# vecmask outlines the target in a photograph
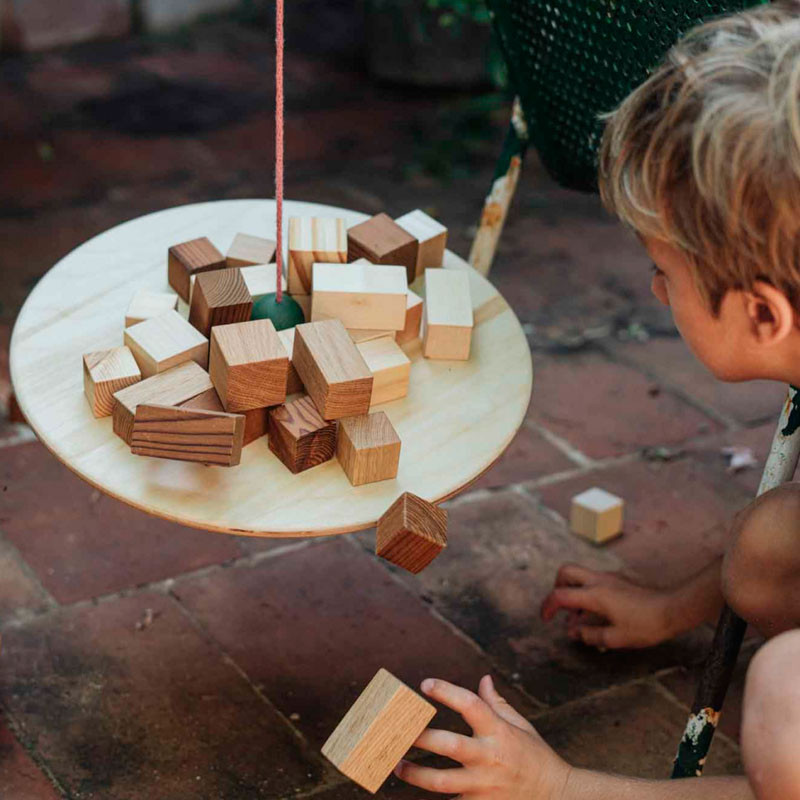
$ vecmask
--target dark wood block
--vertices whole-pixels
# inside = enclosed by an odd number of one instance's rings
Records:
[[[295,474],[304,471],[327,461],[333,457],[336,447],[337,426],[335,422],[329,422],[323,419],[310,397],[306,396],[268,411],[268,440],[270,450]]]
[[[376,537],[376,554],[413,573],[418,573],[436,558],[447,544],[447,512],[415,495],[405,492],[385,513],[378,522]]]
[[[401,227],[385,213],[381,213],[364,222],[351,227],[348,231],[348,261],[352,262],[360,258],[366,258],[370,263],[405,266],[409,284],[415,279],[419,243],[417,239]]]
[[[253,305],[253,299],[238,268],[211,271],[197,275],[192,293],[189,322],[208,338],[213,326],[249,321]]]
[[[189,302],[191,291],[191,276],[203,272],[224,268],[226,264],[225,258],[205,236],[170,247],[168,251],[168,282],[184,301]]]

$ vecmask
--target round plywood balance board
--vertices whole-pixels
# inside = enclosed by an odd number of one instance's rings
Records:
[[[269,200],[225,200],[172,208],[125,222],[84,243],[52,267],[30,294],[17,320],[11,341],[11,376],[19,404],[39,439],[60,461],[97,489],[153,515],[209,531],[271,537],[345,533],[371,527],[401,493],[408,491],[435,503],[450,498],[471,484],[501,456],[524,419],[532,387],[531,353],[517,317],[490,283],[448,250],[443,267],[469,273],[475,323],[470,361],[430,361],[422,356],[419,339],[403,346],[412,363],[408,397],[376,407],[388,415],[403,442],[397,479],[353,488],[336,459],[295,476],[269,450],[265,436],[245,448],[238,467],[224,468],[135,456],[112,431],[111,418],[94,419],[83,392],[82,354],[122,345],[125,310],[136,288],[167,290],[166,257],[168,246],[205,235],[224,253],[238,232],[267,236],[275,228],[275,203]],[[288,201],[284,216],[339,216],[349,227],[368,218],[364,214],[335,207]],[[424,285],[413,287],[424,296]]]

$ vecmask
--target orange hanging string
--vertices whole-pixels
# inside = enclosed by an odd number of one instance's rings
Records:
[[[278,303],[282,303],[283,249],[283,206],[284,184],[284,0],[276,0],[276,89],[275,176],[276,220],[276,268],[277,276],[276,299]]]

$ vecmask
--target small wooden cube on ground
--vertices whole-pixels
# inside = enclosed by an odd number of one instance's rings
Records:
[[[396,223],[385,213],[381,213],[364,222],[351,227],[348,231],[348,261],[353,262],[363,257],[369,262],[375,264],[401,265],[406,268],[408,283],[412,282],[416,276],[416,269],[418,242],[414,237]]]
[[[312,322],[338,318],[347,329],[373,330],[377,329],[402,330],[405,324],[408,289],[405,269],[400,266],[352,264],[335,264],[315,263],[313,275]]]
[[[271,320],[256,320],[212,327],[209,365],[209,370],[213,383],[226,410],[230,412],[237,412],[277,405],[285,401],[288,376],[289,359]]]
[[[206,237],[202,237],[170,247],[168,253],[168,279],[169,283],[182,299],[188,303],[190,299],[190,277],[199,273],[226,267],[225,258]]]
[[[350,417],[340,420],[337,447],[337,457],[352,485],[357,486],[369,483],[392,479],[397,476],[401,446],[401,442],[389,419],[383,411],[356,417]]]
[[[397,333],[396,342],[401,345],[412,340],[419,338],[420,334],[423,312],[423,299],[409,288],[407,299],[406,317],[405,326],[403,330]]]
[[[124,342],[131,350],[145,378],[167,370],[186,361],[194,361],[203,368],[208,367],[209,345],[208,339],[174,310],[124,329]]]
[[[243,267],[268,264],[275,260],[276,250],[276,242],[265,238],[241,233],[237,233],[226,255],[226,264],[228,268]]]
[[[253,299],[238,268],[217,270],[197,275],[192,293],[189,322],[207,338],[210,334],[211,328],[215,326],[248,321],[252,313]]]
[[[288,280],[289,292],[293,295],[310,295],[312,288],[312,270],[315,262],[336,263],[345,263],[347,259],[347,234],[345,220],[338,218],[310,217],[293,217],[289,219],[288,262]]]
[[[596,543],[602,543],[618,535],[622,532],[624,501],[620,498],[600,488],[591,488],[574,497],[571,504],[570,523],[571,530],[575,533]]]
[[[234,466],[240,464],[245,422],[244,415],[152,404],[139,404],[135,411],[131,441],[131,452],[136,455],[224,466]]]
[[[469,278],[466,271],[446,269],[427,269],[425,273],[425,298],[424,309],[425,327],[423,343],[423,355],[427,358],[453,360],[465,360],[469,358],[474,320],[469,285]]]
[[[158,292],[147,289],[138,289],[134,295],[126,311],[125,324],[126,328],[153,317],[159,316],[171,310],[177,310],[178,296],[171,292]]]
[[[322,418],[310,397],[305,396],[269,410],[268,419],[268,441],[270,449],[290,471],[296,474],[333,459],[336,449],[337,427],[336,422],[328,422]]]
[[[295,328],[290,328],[278,331],[278,335],[289,357],[289,367],[287,379],[287,395],[291,395],[304,391],[303,383],[298,374],[295,368],[292,360],[293,356],[295,332]]]
[[[411,362],[397,343],[392,338],[384,337],[364,342],[356,345],[374,378],[371,399],[371,406],[396,400],[406,396],[408,392],[411,367]]]
[[[447,512],[415,495],[405,492],[384,514],[379,520],[376,535],[376,554],[381,557],[415,574],[421,571],[432,562],[447,545]]]
[[[419,277],[428,268],[437,268],[442,266],[447,243],[448,231],[446,227],[421,210],[415,210],[397,219],[397,224],[418,240],[419,244],[416,265],[415,277]]]
[[[276,278],[277,276],[276,265],[263,265],[247,266],[240,268],[241,275],[254,302],[267,294],[272,294],[276,293],[277,283]],[[287,293],[287,282],[285,276],[282,276],[282,291]]]
[[[239,412],[244,418],[244,424],[243,447],[248,445],[265,435],[267,430],[267,408],[261,408]],[[179,404],[178,408],[224,412],[224,408],[215,389],[211,389],[183,403]]]
[[[307,392],[311,397],[324,420],[332,420],[368,413],[373,383],[373,378],[364,360],[339,320],[328,320],[321,322],[306,323],[296,327],[292,360],[295,368]]]
[[[129,348],[124,346],[85,354],[83,358],[84,391],[94,416],[98,418],[112,415],[114,393],[142,380],[141,372]]]
[[[374,795],[434,717],[436,709],[423,698],[384,669],[380,669],[322,747],[322,754],[347,777]]]

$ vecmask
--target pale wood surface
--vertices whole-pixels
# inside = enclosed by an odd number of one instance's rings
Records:
[[[261,231],[272,237],[275,224],[274,202],[263,200],[228,200],[173,208],[130,221],[93,238],[62,259],[34,288],[18,318],[11,344],[11,375],[21,408],[44,444],[64,463],[97,488],[151,514],[196,527],[223,532],[271,536],[324,535],[370,528],[404,490],[435,502],[457,494],[493,464],[513,438],[524,417],[530,397],[532,372],[529,348],[517,318],[493,287],[452,253],[446,253],[445,268],[468,271],[475,318],[474,342],[469,362],[429,361],[422,357],[419,339],[403,346],[412,363],[409,396],[383,407],[404,443],[397,480],[353,488],[336,460],[293,476],[269,450],[264,438],[244,449],[240,467],[217,471],[199,465],[136,458],[112,431],[111,418],[95,419],[83,394],[82,354],[121,345],[126,307],[137,288],[166,291],[166,250],[171,244],[206,235],[225,252],[238,230]],[[295,202],[287,204],[287,215],[343,217],[351,226],[367,216],[343,209]],[[180,402],[184,399],[147,398],[149,402]],[[208,378],[193,394],[212,388]]]
[[[313,267],[314,262],[337,263],[347,262],[347,242],[346,221],[342,218],[328,218],[303,216],[289,218],[288,286],[290,294],[309,295],[312,289]]]
[[[418,240],[419,244],[416,263],[416,277],[420,277],[426,268],[437,268],[442,266],[447,243],[448,231],[446,227],[422,211],[417,209],[397,219],[396,223]]]
[[[111,415],[113,408],[113,394],[118,391],[142,380],[141,372],[129,348],[123,346],[104,351],[89,353],[83,356],[85,394],[95,417],[102,417]]]
[[[168,311],[177,309],[178,303],[178,295],[172,292],[155,292],[145,289],[138,289],[130,301],[126,315],[125,326],[129,327],[143,321],[160,315]]]
[[[373,384],[370,404],[372,406],[389,402],[405,397],[408,393],[411,364],[410,359],[392,337],[385,336],[380,338],[370,340],[356,345],[373,376]]]
[[[194,361],[204,368],[208,367],[209,345],[208,339],[175,310],[171,310],[159,316],[151,318],[125,329],[124,334],[124,343],[131,351],[140,368],[143,378],[147,378],[190,360]]]
[[[265,238],[242,233],[237,233],[226,253],[226,262],[228,267],[246,267],[254,265],[267,265],[275,259],[276,242]],[[275,270],[273,270],[273,282],[272,291],[275,292]]]
[[[337,457],[343,469],[354,486],[394,479],[397,474],[401,453],[401,441],[386,414],[382,410],[366,415],[349,417],[340,420],[337,444]]]

